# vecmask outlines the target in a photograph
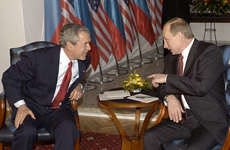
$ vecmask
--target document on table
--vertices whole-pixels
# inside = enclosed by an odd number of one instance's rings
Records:
[[[145,103],[153,102],[154,101],[159,100],[159,98],[157,97],[152,96],[144,94],[140,94],[142,93],[138,94],[127,97],[127,99],[129,99],[142,102]]]
[[[123,90],[115,90],[111,91],[106,91],[102,94],[99,94],[99,97],[100,101],[103,101],[117,99],[123,99],[125,97],[130,96],[130,95],[129,91]]]

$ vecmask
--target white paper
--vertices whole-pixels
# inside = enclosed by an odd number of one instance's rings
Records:
[[[159,98],[157,97],[152,96],[144,94],[140,94],[142,93],[131,96],[127,97],[127,99],[129,99],[142,102],[145,103],[153,102],[154,101],[159,100]]]
[[[108,100],[119,99],[123,99],[125,97],[130,96],[130,95],[129,91],[123,90],[115,90],[111,91],[106,91],[102,94],[99,94],[99,99],[102,101]]]

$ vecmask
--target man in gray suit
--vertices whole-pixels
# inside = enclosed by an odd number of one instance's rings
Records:
[[[163,121],[158,125],[150,129],[145,133],[144,140],[144,146],[145,150],[160,150],[162,145],[168,142],[178,139],[187,139],[186,145],[184,145],[182,149],[191,150],[210,150],[214,145],[223,143],[227,132],[227,115],[225,98],[223,73],[224,69],[221,52],[216,45],[196,40],[188,23],[183,18],[173,18],[166,23],[163,28],[164,48],[168,48],[172,52],[165,57],[165,74],[153,74],[148,77],[152,79],[152,84],[157,90],[162,101],[167,102],[167,106],[169,118]]]
[[[60,46],[56,46],[51,48],[45,48],[36,50],[29,52],[22,53],[21,60],[4,72],[2,80],[6,97],[13,110],[13,119],[16,130],[14,133],[14,138],[11,149],[14,150],[31,150],[36,139],[36,130],[39,128],[45,128],[53,133],[55,138],[55,150],[73,150],[76,139],[79,138],[79,131],[76,127],[74,112],[71,108],[70,104],[70,100],[78,100],[83,94],[81,81],[84,73],[90,63],[87,59],[87,54],[90,49],[90,34],[87,28],[83,26],[75,24],[67,24],[62,28],[60,35]]]

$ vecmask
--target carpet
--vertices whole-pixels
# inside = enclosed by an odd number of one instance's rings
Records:
[[[88,132],[86,133],[82,133],[81,135],[80,150],[120,150],[121,148],[121,143],[120,136],[118,135],[113,135],[98,133]],[[38,145],[33,149],[36,150],[53,150],[53,144],[51,145]],[[10,150],[8,147],[7,150]]]

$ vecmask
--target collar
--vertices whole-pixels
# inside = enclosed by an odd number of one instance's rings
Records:
[[[61,48],[60,53],[60,63],[66,65],[68,65],[69,62],[72,61],[73,65],[74,64],[78,62],[78,60],[70,60],[64,51],[64,48]]]
[[[183,50],[181,54],[182,54],[183,58],[187,58],[191,48],[195,39],[193,38],[192,40],[187,47]]]

